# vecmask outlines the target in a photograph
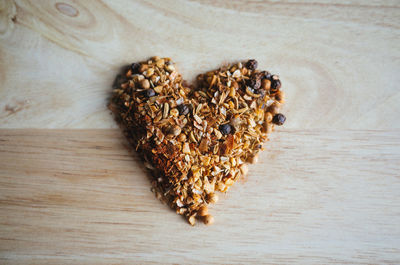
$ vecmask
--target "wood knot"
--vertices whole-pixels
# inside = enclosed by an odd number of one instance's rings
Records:
[[[57,4],[55,6],[57,10],[63,14],[71,17],[75,17],[79,15],[79,11],[77,9],[70,5],[65,3],[55,3]]]

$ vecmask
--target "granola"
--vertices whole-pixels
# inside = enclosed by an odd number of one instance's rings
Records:
[[[286,118],[279,110],[284,98],[279,77],[268,72],[257,70],[257,60],[251,60],[222,67],[198,76],[196,87],[189,86],[182,78],[170,58],[153,57],[147,61],[132,64],[123,74],[118,76],[114,85],[112,100],[110,106],[130,142],[142,157],[146,166],[152,173],[152,188],[158,198],[164,201],[179,214],[184,215],[190,224],[194,225],[197,218],[208,224],[214,223],[214,219],[208,212],[207,204],[218,202],[217,191],[225,192],[242,176],[246,175],[248,171],[247,163],[255,163],[269,133],[273,131],[275,125],[282,125]]]

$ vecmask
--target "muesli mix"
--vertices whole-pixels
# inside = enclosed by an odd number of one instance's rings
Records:
[[[197,218],[207,224],[211,224],[215,221],[208,211],[207,205],[218,201],[217,191],[225,192],[242,176],[246,175],[248,171],[247,163],[257,163],[259,151],[263,149],[263,144],[267,139],[267,135],[274,130],[274,125],[282,125],[286,118],[279,110],[284,100],[284,93],[281,89],[281,82],[278,76],[265,71],[257,71],[257,60],[251,60],[233,64],[199,75],[195,87],[188,85],[182,78],[170,58],[161,58],[156,56],[144,62],[134,63],[116,79],[113,89],[113,94],[110,106],[129,141],[141,156],[152,175],[152,188],[158,198],[165,202],[179,214],[184,215],[190,224],[194,225]]]

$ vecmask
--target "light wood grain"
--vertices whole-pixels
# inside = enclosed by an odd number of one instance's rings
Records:
[[[280,74],[287,97],[286,113],[288,117],[287,128],[372,129],[400,128],[400,93],[399,89],[400,77],[400,5],[398,1],[377,1],[369,3],[362,1],[301,1],[297,2],[273,1],[170,1],[15,1],[6,0],[2,5],[0,25],[0,83],[0,128],[110,128],[115,126],[106,108],[106,102],[113,79],[122,65],[156,55],[172,57],[187,80],[192,80],[198,74],[217,67],[224,63],[249,58],[258,58],[261,67]]]
[[[150,262],[175,263],[286,263],[300,261],[305,264],[348,263],[398,263],[400,259],[400,175],[400,132],[362,131],[341,132],[297,131],[281,131],[272,138],[268,152],[261,153],[260,164],[251,167],[249,178],[237,184],[212,209],[217,223],[209,228],[203,225],[192,227],[157,200],[149,189],[149,182],[137,156],[128,152],[119,130],[0,130],[0,263],[59,264],[108,264],[112,261],[144,263]]]
[[[2,0],[0,4],[0,264],[108,264],[157,263],[202,264],[206,263],[333,264],[400,264],[400,250],[400,5],[399,1],[324,0],[278,1],[152,1],[22,1]],[[123,65],[146,58],[153,55],[173,57],[186,80],[193,81],[196,75],[225,63],[250,58],[258,59],[260,67],[280,74],[287,99],[283,112],[288,116],[285,126],[273,134],[259,164],[251,167],[248,180],[235,185],[212,210],[216,220],[215,225],[190,227],[185,221],[155,199],[143,168],[137,156],[131,153],[106,107],[113,79]]]

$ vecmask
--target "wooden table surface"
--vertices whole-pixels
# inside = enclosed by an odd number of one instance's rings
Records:
[[[209,263],[332,264],[400,264],[400,1],[323,0],[277,1],[23,1],[0,0],[0,264],[137,264],[156,263],[201,264]],[[220,66],[224,63],[256,57],[261,68],[280,74],[287,100],[284,110],[288,122],[273,134],[257,165],[251,166],[248,178],[238,183],[211,208],[216,221],[213,226],[199,225],[192,227],[153,196],[144,168],[135,153],[131,152],[106,107],[114,77],[123,65],[148,58],[153,55],[173,57],[186,80],[192,81],[197,74]]]

